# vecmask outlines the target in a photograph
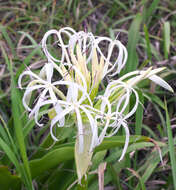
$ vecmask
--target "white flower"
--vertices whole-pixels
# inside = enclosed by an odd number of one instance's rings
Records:
[[[100,113],[102,114],[97,114],[96,119],[99,120],[100,118],[100,126],[102,129],[99,136],[99,141],[100,145],[101,143],[106,137],[110,137],[116,134],[120,128],[121,127],[123,127],[125,131],[126,137],[126,138],[123,150],[120,159],[119,157],[119,161],[122,160],[126,152],[128,146],[130,134],[128,128],[125,118],[126,117],[123,117],[122,113],[119,112],[117,108],[116,111],[112,111],[112,107],[113,105],[109,102],[108,97],[102,96],[98,97],[102,100],[101,107],[101,109]]]
[[[115,135],[122,126],[124,130],[126,138],[121,156],[119,160],[122,160],[126,152],[128,146],[130,134],[126,120],[132,116],[136,112],[139,102],[138,94],[136,90],[137,84],[143,80],[148,79],[168,90],[173,91],[171,87],[162,79],[155,74],[161,72],[164,68],[154,69],[150,68],[144,71],[135,71],[128,73],[116,80],[111,81],[107,86],[103,95],[99,96],[99,86],[105,76],[111,77],[119,74],[126,64],[127,56],[127,51],[124,45],[117,39],[113,40],[107,37],[94,36],[92,33],[83,31],[77,32],[68,26],[59,30],[51,30],[46,33],[42,40],[42,47],[48,62],[41,71],[39,75],[35,74],[31,71],[26,71],[21,74],[18,81],[19,87],[22,87],[22,80],[23,76],[27,75],[32,78],[30,83],[27,86],[23,98],[24,107],[30,112],[30,116],[34,115],[37,124],[41,125],[38,121],[38,117],[41,107],[49,104],[48,114],[52,108],[54,115],[51,119],[50,131],[52,138],[56,141],[58,140],[52,129],[57,125],[59,127],[64,127],[65,123],[65,118],[70,114],[75,121],[77,129],[77,136],[75,146],[75,158],[77,166],[77,172],[79,180],[85,175],[89,167],[94,148],[102,143],[103,139]],[[57,43],[61,53],[59,59],[53,56],[48,49],[47,40],[51,35],[55,35]],[[29,106],[29,101],[33,92],[40,94],[34,101],[33,106]],[[55,80],[53,76],[54,70],[57,71],[59,80]],[[130,101],[132,94],[135,99],[135,103],[131,106]]]
[[[41,106],[43,106],[47,104],[54,104],[58,101],[58,97],[65,101],[66,97],[62,91],[57,88],[57,86],[62,85],[63,85],[63,83],[62,78],[60,81],[52,82],[53,70],[53,64],[51,63],[47,63],[42,70],[39,75],[39,76],[31,71],[30,70],[26,71],[23,72],[20,76],[18,80],[18,84],[20,88],[24,88],[22,86],[22,78],[26,75],[30,76],[32,78],[31,82],[27,85],[26,90],[23,97],[23,104],[26,109],[26,110],[30,111],[30,113],[29,117],[32,117],[34,114],[36,123],[40,126],[42,126],[43,125],[38,122],[38,114]],[[74,66],[72,66],[72,68],[77,74],[80,78],[82,82],[84,89],[87,90],[87,87],[86,82],[83,76],[79,70]],[[29,107],[29,103],[31,96],[32,93],[35,93],[33,92],[40,93],[33,103],[35,104],[32,109]],[[59,105],[55,106],[55,111],[59,114],[62,109]],[[63,118],[61,118],[60,122],[63,126]],[[70,66],[69,64],[65,64],[65,66]],[[70,82],[72,81],[68,81],[68,83]],[[54,68],[58,69],[57,67]]]
[[[48,100],[49,96],[47,94],[48,92],[53,102],[57,100],[54,90],[58,92],[60,96],[65,97],[63,93],[56,88],[52,83],[51,80],[52,80],[53,70],[52,64],[47,63],[41,73],[38,75],[29,70],[22,73],[19,78],[18,83],[19,87],[22,88],[22,78],[26,75],[30,76],[32,78],[31,82],[27,85],[26,90],[23,97],[23,104],[25,108],[29,111],[30,111],[30,116],[34,115],[35,113],[35,120],[38,125],[41,126],[41,124],[39,124],[37,118],[38,112],[40,108],[40,103],[41,105],[44,101]],[[40,93],[40,94],[34,102],[35,104],[36,105],[32,108],[29,107],[29,103],[31,96],[31,94],[35,91],[41,92]]]
[[[92,113],[89,109],[89,107],[93,106],[89,96],[84,88],[76,83],[72,82],[63,81],[62,84],[70,86],[68,88],[67,98],[66,101],[61,100],[57,100],[56,105],[59,105],[64,110],[59,114],[58,114],[52,119],[51,124],[50,131],[51,135],[56,142],[58,140],[53,133],[53,128],[58,121],[62,118],[69,114],[74,114],[75,112],[78,132],[79,145],[79,149],[80,153],[83,152],[84,146],[84,138],[86,134],[84,134],[84,129],[83,120],[83,116],[81,115],[85,114],[86,118],[86,123],[88,122],[90,125],[91,132],[92,136],[92,140],[89,151],[91,152],[95,146],[100,143],[98,143],[98,130],[96,122],[93,117]],[[86,104],[85,106],[84,102],[87,98],[89,105],[90,103],[90,106]],[[79,92],[83,93],[82,94],[81,97],[79,97]],[[60,127],[60,125],[57,126]]]
[[[49,61],[58,62],[62,64],[62,63],[66,62],[70,64],[72,63],[72,61],[69,55],[71,50],[73,53],[77,45],[79,46],[81,51],[82,55],[86,56],[86,64],[90,63],[93,57],[93,51],[96,50],[97,54],[104,60],[105,64],[103,68],[103,71],[102,78],[107,75],[113,76],[119,73],[120,73],[121,70],[125,65],[127,58],[127,51],[124,45],[118,40],[117,39],[113,40],[110,38],[106,37],[94,36],[91,32],[87,33],[83,31],[77,32],[71,28],[70,27],[66,27],[59,30],[60,31],[55,30],[51,30],[46,33],[43,38],[42,43],[42,47],[45,54]],[[49,36],[54,34],[57,36],[58,40],[57,39],[58,48],[61,48],[61,59],[57,59],[52,56],[49,52],[47,46],[47,40]],[[102,47],[104,44],[108,46],[108,48],[104,54],[104,50],[103,52],[104,47]],[[68,42],[66,45],[64,42],[64,38],[68,38]],[[112,58],[115,59],[115,62],[112,61]],[[115,54],[118,57],[114,57]]]

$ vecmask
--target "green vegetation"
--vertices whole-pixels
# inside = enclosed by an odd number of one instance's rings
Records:
[[[74,152],[75,138],[77,134],[74,122],[70,123],[73,118],[67,118],[64,125],[73,127],[57,128],[55,132],[59,141],[54,143],[49,131],[51,117],[46,112],[46,107],[42,108],[40,112],[42,127],[37,126],[33,117],[29,118],[27,112],[23,106],[22,99],[24,91],[18,88],[18,79],[21,73],[28,69],[38,73],[46,61],[41,46],[41,41],[45,33],[52,28],[58,30],[63,27],[69,26],[78,31],[82,30],[91,32],[98,36],[106,36],[119,40],[127,47],[128,57],[126,65],[116,78],[132,71],[140,69],[146,70],[150,67],[156,68],[161,67],[167,67],[166,71],[161,73],[160,77],[167,81],[175,92],[176,58],[176,17],[175,10],[176,0],[126,0],[122,1],[118,0],[47,0],[9,0],[0,2],[0,126],[0,189],[5,190],[32,190],[36,189],[45,190],[56,190],[77,189],[77,179]],[[139,95],[139,103],[136,113],[127,120],[130,133],[129,145],[124,158],[119,162],[125,141],[124,131],[120,130],[114,137],[105,138],[101,145],[95,148],[86,183],[88,183],[88,190],[97,190],[101,185],[108,189],[130,190],[163,189],[171,190],[176,189],[176,118],[176,102],[175,94],[165,90],[146,79],[138,85],[136,89]],[[57,45],[49,38],[51,51],[58,57],[61,52],[56,52]],[[129,107],[133,107],[136,98],[132,96]],[[102,85],[100,94],[105,91],[107,86]],[[97,180],[104,175],[104,184]],[[32,96],[31,100],[37,98]],[[27,82],[27,77],[23,82]],[[101,169],[106,166],[105,170]]]

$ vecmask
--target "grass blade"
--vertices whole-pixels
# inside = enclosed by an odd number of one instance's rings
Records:
[[[146,39],[147,52],[148,60],[151,60],[152,56],[150,44],[149,34],[148,29],[146,25],[144,25],[145,41]]]
[[[156,0],[152,1],[152,2],[149,8],[145,10],[144,19],[145,22],[149,23],[150,21],[150,19],[149,19],[152,14],[156,9],[160,1],[161,0]],[[146,2],[148,2],[147,0]]]
[[[2,32],[3,36],[5,39],[7,43],[10,48],[13,55],[17,55],[15,53],[15,47],[9,36],[7,32],[6,27],[0,24],[0,31]]]
[[[25,171],[27,175],[29,181],[28,182],[29,186],[28,187],[32,190],[33,190],[32,180],[30,171],[28,161],[26,150],[24,139],[24,136],[22,130],[22,123],[20,118],[19,103],[19,99],[17,91],[15,82],[12,77],[12,89],[11,93],[12,107],[12,111],[14,123],[15,131],[21,155],[24,165]]]
[[[24,168],[25,172],[21,174],[24,175],[24,179],[26,179],[25,181],[29,189],[29,190],[33,190],[32,180],[29,167],[28,161],[25,144],[24,140],[24,136],[22,130],[22,121],[20,117],[21,115],[20,110],[21,112],[21,108],[20,106],[21,104],[19,95],[17,91],[16,85],[13,73],[12,62],[12,60],[8,58],[5,52],[5,51],[2,53],[5,55],[7,64],[11,75],[11,92],[12,110],[12,114],[14,125],[16,135],[22,159],[24,163]],[[2,47],[1,47],[2,50],[5,50]]]
[[[146,180],[147,181],[154,171],[156,167],[157,167],[160,162],[161,161],[157,150],[153,152],[151,156],[147,158],[147,162],[138,170],[138,174],[140,170],[143,169],[144,171],[144,172],[141,178],[145,184]],[[162,156],[166,155],[168,151],[168,148],[165,146],[162,150]],[[136,186],[135,190],[140,190],[141,188],[140,189],[140,184],[139,182],[137,186]]]
[[[144,103],[144,98],[142,92],[137,93],[139,94],[139,100],[141,104],[139,104],[137,109],[136,111],[136,115],[135,119],[136,117],[135,128],[135,134],[137,135],[141,135],[142,128],[143,114],[143,107],[144,106],[140,105]]]
[[[165,59],[168,59],[168,57],[170,49],[170,23],[169,22],[165,22],[164,25],[164,55]]]
[[[139,33],[140,27],[142,20],[142,16],[141,14],[137,14],[130,27],[128,35],[128,40],[129,38],[127,47],[128,53],[128,58],[125,69],[122,72],[122,74],[124,74],[134,70],[136,70],[136,69],[138,65],[138,58],[136,50],[136,48],[139,38],[140,34]]]
[[[173,179],[174,189],[176,189],[176,162],[175,151],[174,142],[172,134],[172,130],[171,127],[169,114],[167,108],[166,102],[165,101],[165,105],[166,119],[167,128],[168,138],[169,152],[171,163],[172,173]]]
[[[18,172],[21,173],[21,170],[19,162],[16,157],[12,150],[10,148],[0,136],[0,146],[7,155],[8,157],[15,166]]]

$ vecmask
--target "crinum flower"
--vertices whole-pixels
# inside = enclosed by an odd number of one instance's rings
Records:
[[[26,88],[26,91],[23,98],[23,103],[26,109],[35,115],[37,125],[38,124],[37,119],[40,108],[44,105],[50,104],[54,110],[54,115],[51,119],[50,133],[54,140],[58,140],[53,131],[56,123],[58,127],[64,127],[64,123],[66,115],[72,115],[75,121],[75,125],[77,126],[77,136],[75,146],[75,157],[79,182],[81,182],[82,177],[85,176],[91,161],[92,154],[95,147],[99,145],[106,137],[110,137],[116,134],[121,127],[123,127],[126,135],[126,139],[122,154],[119,160],[123,159],[128,146],[130,136],[126,120],[134,114],[139,103],[139,98],[136,89],[138,83],[145,79],[149,79],[168,90],[172,91],[172,88],[162,79],[158,76],[156,74],[162,71],[165,68],[155,69],[150,68],[144,71],[135,71],[128,73],[120,78],[115,80],[111,80],[107,86],[103,95],[99,94],[100,84],[105,76],[111,77],[119,74],[125,65],[127,58],[127,51],[124,45],[117,39],[113,40],[107,37],[94,36],[91,32],[87,33],[83,31],[77,32],[68,26],[59,30],[51,30],[46,33],[42,40],[42,47],[48,61],[41,73],[44,73],[44,77],[38,76],[31,71],[26,71],[19,77],[19,86],[21,86],[21,78],[25,75],[29,75],[34,78]],[[57,39],[56,42],[61,53],[59,59],[50,53],[47,44],[47,40],[50,35],[55,35]],[[29,108],[27,99],[29,99],[32,91],[42,89],[41,96],[33,108]],[[132,94],[134,94],[135,100],[134,106],[129,110],[127,110],[130,102],[130,98]],[[54,68],[59,74],[60,80],[55,79],[53,76],[53,72]],[[60,90],[59,86],[65,86],[64,91]],[[50,112],[51,108],[47,111]]]

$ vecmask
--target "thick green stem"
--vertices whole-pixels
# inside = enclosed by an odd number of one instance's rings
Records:
[[[77,137],[75,145],[75,159],[77,172],[78,180],[78,189],[81,190],[87,190],[88,188],[87,177],[87,173],[89,168],[91,164],[92,154],[94,153],[90,152],[90,147],[92,140],[92,135],[91,130],[89,124],[84,124],[84,143],[82,144],[81,145],[83,149],[83,152],[80,152],[79,136]]]
[[[77,188],[77,190],[88,190],[88,181],[84,175],[81,181],[81,184],[78,183]]]

